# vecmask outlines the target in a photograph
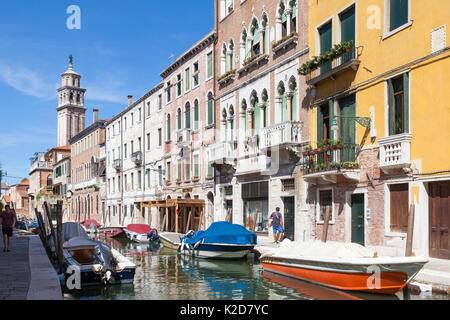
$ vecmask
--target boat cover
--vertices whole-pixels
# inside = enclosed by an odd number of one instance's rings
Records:
[[[90,239],[91,238],[79,237],[74,237],[64,243],[63,246],[66,249],[68,249],[80,247],[94,247],[98,245],[98,242]]]
[[[202,240],[203,240],[203,243],[236,244],[249,245],[257,245],[257,238],[256,234],[249,231],[242,226],[236,224],[232,224],[228,222],[215,222],[205,231],[200,231],[195,234],[192,238],[184,238],[186,244],[194,244]]]
[[[131,224],[126,227],[126,228],[128,231],[133,232],[140,234],[149,234],[151,231],[152,230],[149,225],[141,224]]]
[[[81,221],[81,225],[85,227],[85,228],[89,228],[91,225],[92,224],[96,227],[94,228],[99,228],[101,225],[95,220],[86,220],[82,222]]]
[[[65,242],[75,237],[80,237],[89,238],[89,237],[86,232],[81,226],[79,223],[69,222],[65,223],[64,223],[62,227],[63,227],[62,234],[63,232],[63,242]]]

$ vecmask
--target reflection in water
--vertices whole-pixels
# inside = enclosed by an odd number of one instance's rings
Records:
[[[389,296],[344,292],[277,275],[263,271],[261,265],[246,260],[236,261],[208,260],[179,255],[173,250],[169,250],[156,244],[145,244],[129,242],[124,239],[119,240],[107,238],[100,239],[132,260],[137,265],[134,284],[101,287],[92,287],[69,291],[65,289],[65,299],[91,299],[95,300],[104,299],[135,300],[218,300],[222,299],[249,300],[300,300],[304,299],[335,300],[368,299],[416,299],[420,296],[403,297],[401,293],[396,296]]]

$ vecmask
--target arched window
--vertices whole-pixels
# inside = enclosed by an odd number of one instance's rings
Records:
[[[47,178],[47,187],[49,187],[53,185],[53,182],[52,175],[48,175]]]
[[[209,92],[207,97],[208,111],[208,125],[210,125],[214,123],[214,105],[213,96],[212,92]]]
[[[297,109],[298,109],[297,105],[298,97],[298,91],[297,84],[296,80],[294,76],[292,76],[289,81],[289,94],[290,104],[290,113],[291,117],[287,120],[291,120],[295,121],[300,119],[298,119],[298,114]]]
[[[244,27],[241,33],[240,40],[240,60],[241,66],[245,60],[246,59],[248,58],[248,48],[247,35],[247,31]]]
[[[249,114],[247,108],[247,103],[245,99],[243,99],[241,105],[241,113],[244,113],[245,115],[245,120],[243,125],[244,131],[244,137],[247,138],[249,133]],[[239,123],[242,124],[242,123],[243,122]]]
[[[269,104],[268,103],[268,94],[266,89],[265,88],[262,92],[261,97],[263,107],[262,114],[262,125],[263,127],[267,127],[268,125]]]
[[[224,43],[222,47],[221,62],[221,73],[222,75],[226,73],[228,70],[228,64],[229,62],[227,58],[227,54],[228,50],[227,49],[227,45]]]
[[[261,53],[260,39],[260,35],[258,22],[255,17],[251,23],[250,32],[251,36],[250,45],[250,56],[253,56]]]
[[[198,130],[199,128],[199,104],[197,98],[194,102],[194,130]]]
[[[229,120],[230,132],[230,140],[233,141],[234,139],[234,131],[235,127],[234,120],[234,108],[232,104],[229,108],[229,113],[228,111],[229,116]]]
[[[177,113],[177,130],[180,130],[182,127],[182,115],[181,110],[182,109],[178,108]]]
[[[291,32],[297,32],[297,15],[298,7],[297,0],[290,0],[289,5],[290,3],[291,10],[290,29]]]
[[[190,104],[188,101],[185,106],[185,127],[186,129],[190,129],[191,127],[191,113]]]
[[[261,124],[261,110],[259,106],[259,99],[258,99],[256,91],[253,91],[250,98],[250,102],[252,107],[253,107],[252,124],[253,134],[257,136],[260,132]]]
[[[235,66],[234,65],[234,56],[235,56],[234,52],[235,48],[234,47],[234,43],[232,39],[231,38],[229,42],[228,55],[229,62],[228,65],[229,66],[227,70],[228,71],[229,71],[233,70]]]
[[[170,141],[171,139],[171,118],[169,113],[167,116],[167,141]]]
[[[285,87],[283,82],[280,82],[277,89],[279,101],[280,109],[280,118],[281,122],[287,121],[287,100]]]
[[[261,52],[265,54],[265,53],[269,53],[269,25],[267,15],[264,13],[261,20],[262,31],[261,38]]]

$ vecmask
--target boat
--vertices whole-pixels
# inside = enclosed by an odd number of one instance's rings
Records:
[[[132,241],[144,243],[148,243],[159,240],[158,239],[158,235],[156,229],[152,229],[149,225],[143,224],[129,224],[124,230],[128,238]]]
[[[185,235],[181,233],[169,232],[161,232],[163,233],[159,233],[159,239],[161,244],[166,248],[174,250],[178,250],[178,249],[181,244],[181,240]]]
[[[66,270],[65,277],[66,283],[72,277],[74,271],[79,270],[80,274],[80,284],[82,287],[99,285],[133,283],[136,266],[131,261],[114,249],[99,241],[93,240],[89,237],[84,229],[77,223],[65,223],[63,226],[63,241],[64,265]]]
[[[254,247],[257,243],[257,238],[256,234],[249,231],[240,225],[222,221],[213,223],[206,231],[199,231],[191,237],[186,236],[181,239],[181,243],[178,249],[179,252],[186,255],[191,255],[200,258],[236,259],[240,259],[246,256]]]
[[[103,227],[98,230],[99,235],[102,236],[110,238],[114,238],[127,237],[123,227]]]
[[[80,224],[85,230],[88,233],[94,234],[98,232],[98,229],[102,226],[95,220],[89,219],[91,220],[86,220],[80,223]]]
[[[283,246],[285,239],[282,244],[283,248],[279,248],[264,254],[260,258],[263,269],[266,271],[307,281],[324,286],[340,290],[392,295],[403,289],[409,283],[429,260],[422,257],[379,257],[375,254],[370,255],[368,249],[355,243],[301,243],[296,247],[296,242]],[[345,249],[349,253],[352,249],[354,254],[344,254]],[[326,248],[328,254],[323,254]]]

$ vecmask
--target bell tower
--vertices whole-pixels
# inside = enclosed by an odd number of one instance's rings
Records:
[[[58,105],[57,109],[58,115],[58,147],[69,145],[69,140],[80,132],[85,129],[85,113],[86,109],[84,106],[84,95],[87,90],[80,87],[80,82],[81,76],[73,70],[73,58],[71,54],[69,57],[69,65],[67,70],[61,75],[62,81],[61,87],[57,90],[58,94]]]

